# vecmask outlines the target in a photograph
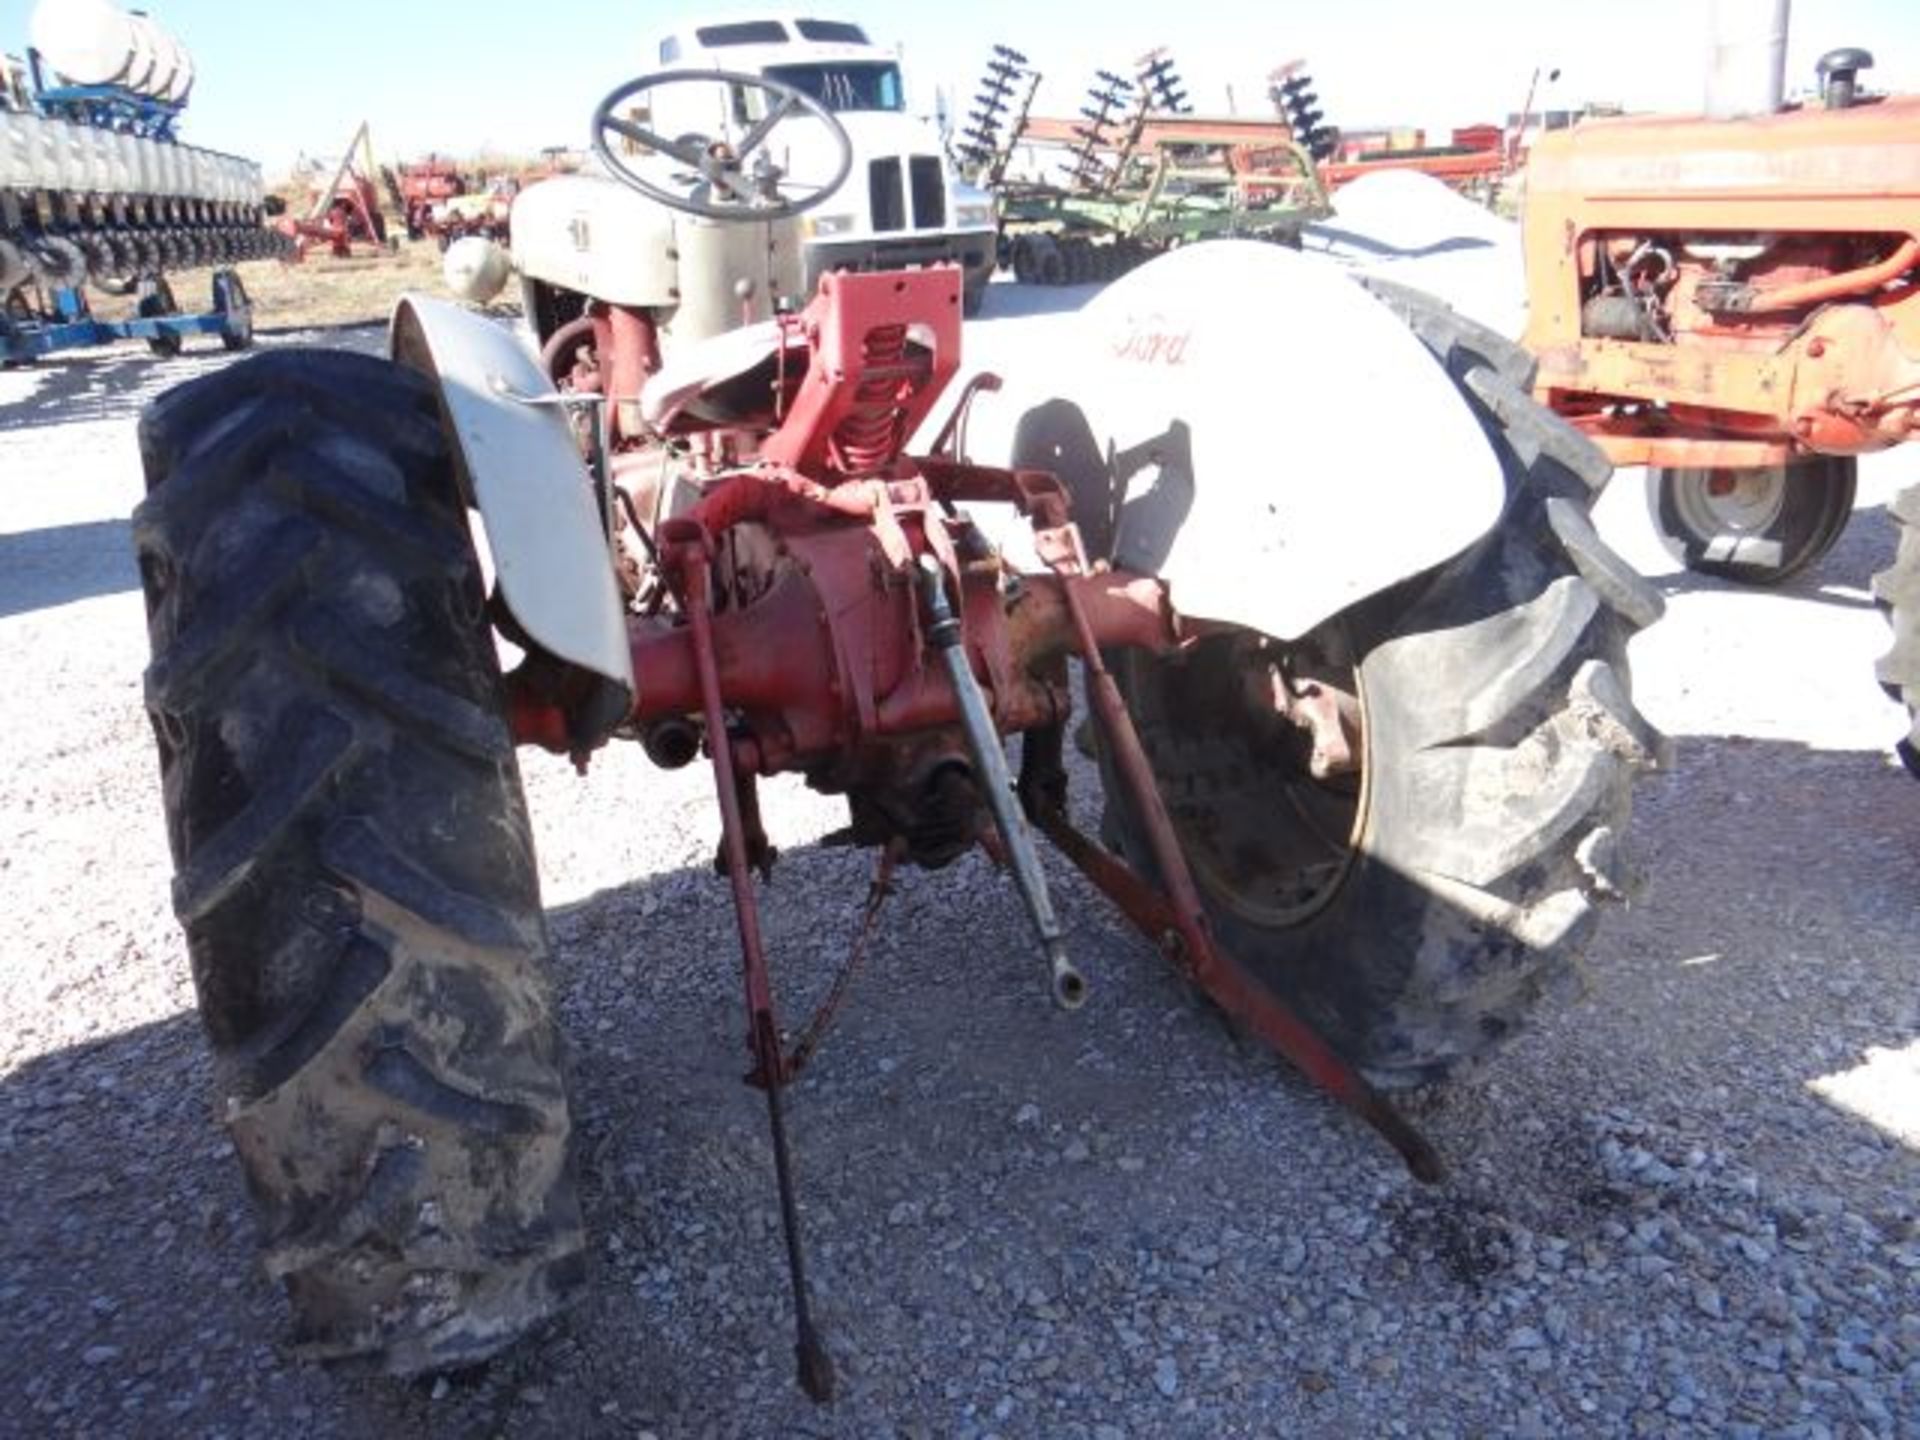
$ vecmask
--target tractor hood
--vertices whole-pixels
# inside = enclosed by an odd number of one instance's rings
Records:
[[[1501,463],[1453,379],[1399,319],[1336,264],[1265,243],[1219,240],[1180,249],[1131,272],[1090,302],[1055,346],[1022,346],[998,393],[980,393],[967,423],[966,453],[975,462],[1050,469],[1068,486],[1090,555],[1167,580],[1173,604],[1183,615],[1241,625],[1281,639],[1295,639],[1351,604],[1453,557],[1488,531],[1503,510],[1505,487]],[[1019,555],[1011,526],[1005,536],[1009,552]]]
[[[678,276],[673,253],[674,213],[630,188],[598,173],[556,177],[527,188],[517,197],[511,210],[514,264],[523,276],[620,304],[640,306],[671,305],[675,302]]]

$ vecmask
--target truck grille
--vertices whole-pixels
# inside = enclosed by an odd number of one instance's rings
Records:
[[[915,227],[922,230],[943,228],[946,222],[944,186],[940,159],[935,156],[912,156],[909,162],[909,170]]]
[[[885,157],[872,160],[869,166],[869,203],[874,233],[900,232],[908,228],[908,191],[910,187],[912,227],[918,230],[943,230],[947,222],[943,174],[939,156],[918,155],[909,157],[903,174],[901,157]]]
[[[871,161],[869,172],[870,208],[873,229],[877,234],[905,229],[905,211],[902,187],[902,168],[898,157],[887,157]]]

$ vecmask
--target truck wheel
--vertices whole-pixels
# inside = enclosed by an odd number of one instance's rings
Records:
[[[1665,742],[1631,706],[1625,650],[1629,635],[1661,614],[1661,596],[1600,542],[1587,510],[1608,469],[1591,444],[1541,409],[1502,370],[1525,371],[1526,356],[1428,298],[1386,286],[1380,292],[1449,368],[1503,461],[1509,494],[1501,522],[1458,558],[1361,602],[1282,650],[1252,635],[1219,635],[1174,660],[1122,652],[1114,667],[1225,953],[1383,1087],[1440,1080],[1512,1035],[1538,1000],[1569,975],[1595,924],[1597,903],[1625,892],[1620,853],[1632,778],[1661,760]],[[1324,779],[1313,772],[1320,732],[1284,721],[1271,700],[1276,664],[1297,688],[1345,710],[1352,759]],[[1107,833],[1131,860],[1148,864],[1144,834],[1109,775]]]
[[[133,517],[154,657],[144,679],[176,872],[173,894],[220,1083],[221,1107],[258,1213],[266,1270],[285,1284],[299,1349],[395,1374],[458,1367],[487,1357],[557,1311],[584,1283],[583,1232],[571,1168],[568,1096],[544,963],[549,951],[529,827],[476,558],[431,385],[398,366],[349,353],[291,350],[262,355],[167,392],[144,412],[139,436],[149,493]]]
[[[1898,546],[1892,566],[1873,577],[1873,593],[1887,612],[1893,635],[1892,649],[1878,662],[1878,677],[1891,696],[1906,706],[1912,723],[1909,734],[1896,748],[1912,774],[1920,778],[1920,484],[1903,490],[1888,507],[1900,530]]]
[[[1856,490],[1856,462],[1852,457],[1818,456],[1798,459],[1782,466],[1743,469],[1655,468],[1648,472],[1648,505],[1653,522],[1669,552],[1693,572],[1756,586],[1778,585],[1823,557],[1841,535],[1851,514]]]
[[[974,318],[983,314],[990,276],[990,272],[981,274],[978,279],[968,278],[963,282],[962,303],[962,312],[964,318]]]

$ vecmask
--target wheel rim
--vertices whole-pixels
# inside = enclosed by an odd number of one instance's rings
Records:
[[[1669,471],[1669,487],[1677,517],[1693,535],[1705,539],[1726,534],[1761,535],[1769,533],[1783,514],[1788,491],[1786,466],[1734,470],[1689,468]]]
[[[1367,809],[1366,710],[1357,667],[1335,655],[1313,654],[1298,646],[1287,656],[1289,674],[1352,697],[1359,709],[1354,769],[1326,780],[1313,777],[1308,764],[1312,743],[1307,732],[1265,706],[1248,680],[1246,644],[1224,639],[1201,647],[1180,673],[1162,681],[1163,742],[1147,741],[1157,774],[1167,783],[1172,822],[1193,874],[1210,901],[1260,927],[1276,929],[1302,925],[1331,902],[1352,871]]]

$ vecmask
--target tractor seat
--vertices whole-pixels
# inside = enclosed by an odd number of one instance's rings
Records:
[[[644,383],[639,396],[642,415],[647,424],[660,433],[684,433],[713,428],[771,425],[776,414],[774,391],[782,343],[786,344],[786,369],[789,384],[804,376],[810,356],[804,337],[795,331],[783,331],[777,321],[763,321],[676,346],[670,358]]]

